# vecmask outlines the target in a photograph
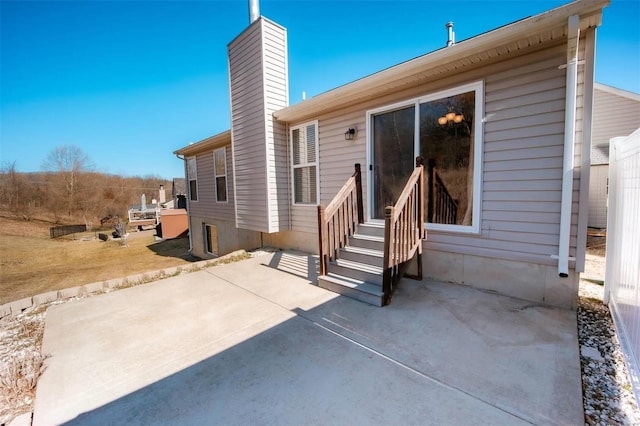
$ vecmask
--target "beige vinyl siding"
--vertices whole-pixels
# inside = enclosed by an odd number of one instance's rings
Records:
[[[492,257],[549,263],[551,254],[557,254],[561,196],[561,184],[564,144],[565,72],[557,67],[565,62],[564,45],[539,55],[545,55],[538,61],[508,67],[504,70],[492,73],[485,77],[485,114],[481,233],[477,236],[460,236],[431,232],[426,246],[461,253]]]
[[[483,173],[481,233],[476,237],[430,232],[427,247],[466,254],[546,264],[556,263],[550,256],[558,253],[560,212],[562,192],[562,176],[564,145],[565,69],[558,68],[567,61],[563,44],[551,50],[532,55],[547,58],[509,67],[504,70],[486,75],[485,82],[484,168]],[[579,175],[577,169],[574,176],[570,256],[575,254],[579,189]],[[580,71],[576,128],[581,130],[583,78]],[[575,164],[580,165],[581,131],[576,132]]]
[[[640,101],[632,99],[633,94],[626,96],[610,92],[608,87],[600,88],[596,85],[594,92],[594,101],[592,127],[592,146],[608,147],[610,139],[617,136],[626,136],[640,127]],[[608,177],[608,163],[601,155],[596,161],[592,161],[591,173],[589,185],[589,216],[588,225],[592,227],[606,228],[607,222],[607,199]]]
[[[608,187],[608,179],[609,165],[596,165],[591,167],[590,183],[589,184],[589,227],[606,228],[607,226],[607,209]]]
[[[216,202],[215,197],[215,183],[214,170],[213,149],[199,153],[195,156],[198,174],[198,202],[192,202],[190,205],[190,215],[204,217],[217,220],[222,220],[233,221],[235,216],[234,210],[233,177],[228,171],[227,176],[227,196],[228,202],[224,203]],[[230,145],[225,145],[226,151],[226,160],[227,170],[230,170],[232,164],[231,151]]]
[[[319,150],[321,203],[326,206],[353,172],[354,163],[362,163],[365,205],[367,209],[368,165],[366,161],[366,111],[478,80],[485,81],[485,111],[481,211],[481,226],[479,235],[430,231],[424,247],[443,251],[552,265],[558,262],[550,257],[558,253],[564,138],[565,70],[559,67],[566,63],[566,44],[560,43],[554,47],[463,73],[426,83],[346,109],[317,117],[319,125]],[[293,229],[311,231],[317,227],[315,213],[294,207],[292,209]],[[570,256],[575,256],[580,170],[577,166],[574,176]],[[583,88],[584,78],[580,67],[579,76],[575,165],[580,165]],[[350,126],[359,129],[355,141],[344,141],[344,133]]]
[[[273,112],[288,106],[287,41],[287,33],[285,29],[266,20],[263,29],[263,40],[264,44],[263,55],[265,98],[267,139],[267,175],[269,191],[269,199],[270,221],[269,226],[272,231],[284,230],[289,228],[289,202],[288,151],[286,128],[284,123],[276,122],[273,118]]]
[[[282,228],[287,228],[288,213],[287,208],[288,181],[281,169],[286,170],[286,140],[282,123],[274,126],[272,112],[287,106],[286,43],[286,30],[263,18],[255,22],[229,45],[229,66],[231,101],[231,110],[235,189],[236,226],[240,228],[264,232],[276,232]]]
[[[262,230],[267,228],[266,201],[267,190],[265,152],[264,142],[265,138],[263,86],[261,67],[262,50],[260,21],[256,21],[228,46],[231,103],[232,145],[234,163],[233,174],[234,178],[236,227],[248,229]]]
[[[600,146],[609,144],[609,139],[618,136],[627,136],[640,127],[640,102],[636,101],[632,99],[607,92],[596,87],[594,91],[594,102],[592,132],[592,146]]]
[[[363,191],[366,197],[366,182],[364,178],[366,174],[366,156],[365,119],[360,107],[348,110],[342,110],[335,113],[324,115],[318,122],[318,133],[319,149],[318,158],[320,181],[320,188],[319,199],[321,205],[327,206],[340,189],[354,172],[354,163],[361,163],[363,174]],[[317,219],[317,206],[291,205],[292,229],[296,231],[317,233],[318,226]],[[345,131],[350,127],[359,129],[354,141],[345,141],[344,136]],[[292,123],[291,128],[304,123]]]

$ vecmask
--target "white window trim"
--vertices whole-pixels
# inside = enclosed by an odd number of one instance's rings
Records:
[[[226,152],[226,147],[222,147],[214,150],[213,152],[214,174],[214,185],[215,199],[216,203],[228,203],[229,198],[228,185],[227,161]],[[225,177],[225,188],[226,200],[221,201],[218,196],[218,192],[217,179],[220,177]],[[219,151],[223,152],[225,167],[224,174],[219,174],[216,165],[216,152],[220,152]]]
[[[291,198],[292,205],[297,206],[315,206],[319,205],[320,195],[320,184],[319,161],[319,140],[318,136],[319,132],[318,125],[318,120],[307,122],[302,124],[290,127],[289,132],[289,146],[291,154],[290,159],[291,191],[292,189]],[[302,163],[294,166],[293,151],[293,130],[303,130],[310,125],[314,125],[315,136],[315,145],[316,161],[311,163]],[[295,186],[294,169],[299,168],[312,167],[315,166],[316,174],[316,198],[315,203],[297,203],[295,200]]]
[[[186,159],[187,163],[187,175],[188,199],[188,203],[194,202],[198,202],[199,198],[199,185],[197,177],[197,156],[193,156]],[[196,200],[192,199],[191,188],[190,181],[195,179],[196,185]],[[189,163],[190,159],[194,161],[195,178],[192,179],[189,173]]]
[[[476,95],[475,102],[475,118],[474,130],[475,134],[474,157],[474,169],[473,210],[472,215],[474,223],[470,226],[441,224],[425,223],[426,230],[471,234],[480,234],[481,227],[482,183],[484,137],[484,81],[480,80],[407,100],[368,110],[366,116],[367,164],[373,165],[373,154],[372,150],[373,142],[372,120],[374,115],[414,105],[416,112],[416,122],[414,140],[414,153],[419,152],[419,110],[420,104],[466,92],[475,91]],[[374,198],[373,185],[367,185],[368,203],[367,213],[369,221],[376,223],[384,223],[383,220],[372,219],[371,215],[372,209],[371,203]],[[368,167],[368,182],[372,182],[372,174],[371,167]]]

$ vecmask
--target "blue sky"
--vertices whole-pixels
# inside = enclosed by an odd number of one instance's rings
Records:
[[[183,163],[172,154],[174,150],[229,128],[229,108],[226,45],[248,25],[248,0],[220,1],[0,1],[0,163],[14,163],[20,172],[39,171],[49,151],[64,144],[76,144],[91,158],[97,171],[132,176],[160,176],[168,179],[183,176]],[[300,102],[303,90],[310,97],[388,67],[442,47],[446,41],[445,22],[454,21],[457,42],[503,25],[566,4],[564,0],[441,1],[349,0],[343,1],[261,0],[261,14],[288,28],[289,54],[290,104]],[[633,92],[640,93],[640,0],[613,0],[604,12],[603,25],[598,31],[596,81]]]

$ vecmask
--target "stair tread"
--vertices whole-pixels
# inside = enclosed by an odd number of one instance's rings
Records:
[[[354,279],[337,274],[329,273],[329,274],[318,277],[339,285],[374,295],[379,296],[383,296],[382,288],[378,285],[370,283],[365,281]]]
[[[357,225],[360,227],[367,227],[371,228],[384,229],[385,227],[384,223],[379,224],[367,222]]]
[[[347,246],[342,248],[342,250],[355,253],[368,255],[382,258],[384,255],[383,251],[372,249],[353,246]]]
[[[352,238],[380,242],[384,242],[384,237],[381,237],[357,233],[352,236]]]
[[[332,262],[339,266],[345,267],[351,269],[358,270],[364,272],[368,272],[374,274],[382,274],[384,268],[377,266],[363,263],[344,259],[337,259]]]

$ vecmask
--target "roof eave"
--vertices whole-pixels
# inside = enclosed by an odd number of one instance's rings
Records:
[[[383,86],[395,80],[406,78],[429,69],[434,69],[447,63],[461,59],[480,52],[485,52],[515,40],[528,38],[536,34],[558,27],[563,28],[567,26],[567,17],[578,14],[583,18],[596,18],[587,22],[586,26],[599,26],[601,22],[601,10],[609,4],[609,0],[579,0],[540,14],[507,25],[464,41],[449,47],[443,48],[389,68],[329,91],[297,104],[275,112],[274,116],[278,121],[291,122],[307,118],[312,115],[321,113],[330,109],[343,108],[361,101],[357,95],[364,92],[368,92],[372,95],[377,95],[376,87],[381,95],[385,90]]]
[[[594,83],[594,88],[601,91],[611,94],[626,98],[633,101],[640,102],[640,94],[622,89],[610,86],[600,83]]]
[[[232,131],[228,130],[209,137],[197,142],[188,145],[173,152],[176,155],[190,156],[198,153],[204,151],[212,149],[223,146],[231,142],[231,132]]]

